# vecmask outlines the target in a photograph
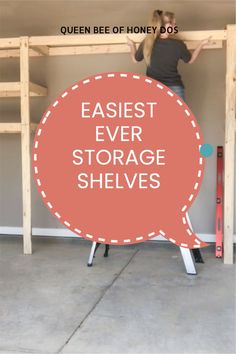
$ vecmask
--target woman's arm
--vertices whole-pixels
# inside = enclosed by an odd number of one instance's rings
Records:
[[[138,48],[136,48],[136,44],[127,36],[127,44],[129,45],[132,59],[134,63],[136,63],[142,61],[144,59],[144,55],[143,51],[144,47],[144,40],[139,44]]]
[[[206,39],[200,42],[200,43],[197,47],[193,52],[190,60],[188,63],[189,64],[190,64],[194,63],[200,53],[202,49],[205,45],[209,44],[209,42],[211,38],[211,36]]]
[[[131,57],[134,63],[135,63],[139,62],[135,59],[136,50],[137,51],[135,42],[133,42],[127,35],[127,43],[130,48],[130,51]]]

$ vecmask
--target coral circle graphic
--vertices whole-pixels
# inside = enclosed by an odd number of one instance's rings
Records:
[[[36,132],[32,156],[34,176],[38,190],[45,204],[50,211],[62,224],[75,233],[89,240],[102,243],[122,245],[142,242],[159,235],[182,247],[197,248],[207,246],[192,231],[185,216],[198,192],[203,178],[204,160],[200,153],[202,142],[201,131],[195,118],[185,102],[166,86],[145,76],[124,72],[113,72],[95,75],[79,81],[62,93],[49,107],[43,116]]]

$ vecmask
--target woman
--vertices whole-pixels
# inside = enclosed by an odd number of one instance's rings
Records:
[[[151,33],[146,35],[145,39],[141,42],[137,50],[134,42],[127,37],[127,42],[131,50],[131,55],[134,62],[138,62],[144,59],[147,65],[146,75],[161,82],[167,86],[183,99],[185,99],[184,92],[184,86],[177,69],[179,59],[182,59],[186,63],[191,64],[195,61],[204,45],[208,44],[210,37],[207,39],[202,41],[192,54],[190,52],[183,41],[177,39],[177,35],[170,35],[167,31],[164,33],[160,33],[160,27],[162,26],[166,28],[171,27],[174,31],[174,26],[176,25],[174,13],[170,12],[164,12],[160,10],[154,10],[152,17],[151,24],[156,30]]]

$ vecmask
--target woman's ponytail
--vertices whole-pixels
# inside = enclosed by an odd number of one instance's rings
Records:
[[[160,35],[160,30],[161,26],[164,26],[167,21],[166,18],[171,22],[174,20],[174,13],[160,10],[154,10],[150,23],[151,31],[151,33],[147,34],[144,40],[143,53],[145,61],[147,65],[150,65],[151,56],[154,43],[158,38]]]
[[[150,65],[151,54],[155,40],[160,36],[160,28],[163,24],[163,11],[159,10],[154,10],[151,21],[150,22],[151,29],[151,33],[147,34],[144,40],[144,44],[143,51],[145,61],[147,65]]]

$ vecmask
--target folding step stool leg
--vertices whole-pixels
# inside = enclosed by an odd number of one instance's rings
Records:
[[[101,244],[102,243],[93,242],[92,244],[90,253],[89,258],[87,265],[87,266],[91,267],[93,264],[93,259],[95,256],[95,254],[98,248]],[[108,257],[109,245],[106,244],[105,246],[105,250],[104,257]]]
[[[109,244],[106,244],[105,246],[105,250],[104,257],[108,257],[109,248]]]
[[[180,248],[181,253],[184,263],[187,274],[196,275],[197,273],[195,266],[193,255],[190,249],[181,247]],[[188,213],[186,213],[186,217],[188,222],[191,229],[192,231],[192,226]]]
[[[91,267],[93,264],[93,260],[95,252],[99,245],[97,247],[97,243],[95,242],[96,241],[92,242],[92,245],[88,261],[87,266]]]
[[[192,253],[194,257],[196,263],[204,263],[200,250],[201,249],[192,249]],[[188,213],[186,213],[186,218],[191,229],[193,232],[193,229]]]
[[[185,267],[187,274],[196,275],[197,273],[195,266],[195,265],[192,254],[190,249],[182,247],[180,247],[181,254],[184,262]]]
[[[192,249],[192,253],[194,257],[196,263],[204,263],[201,253],[199,249]]]

